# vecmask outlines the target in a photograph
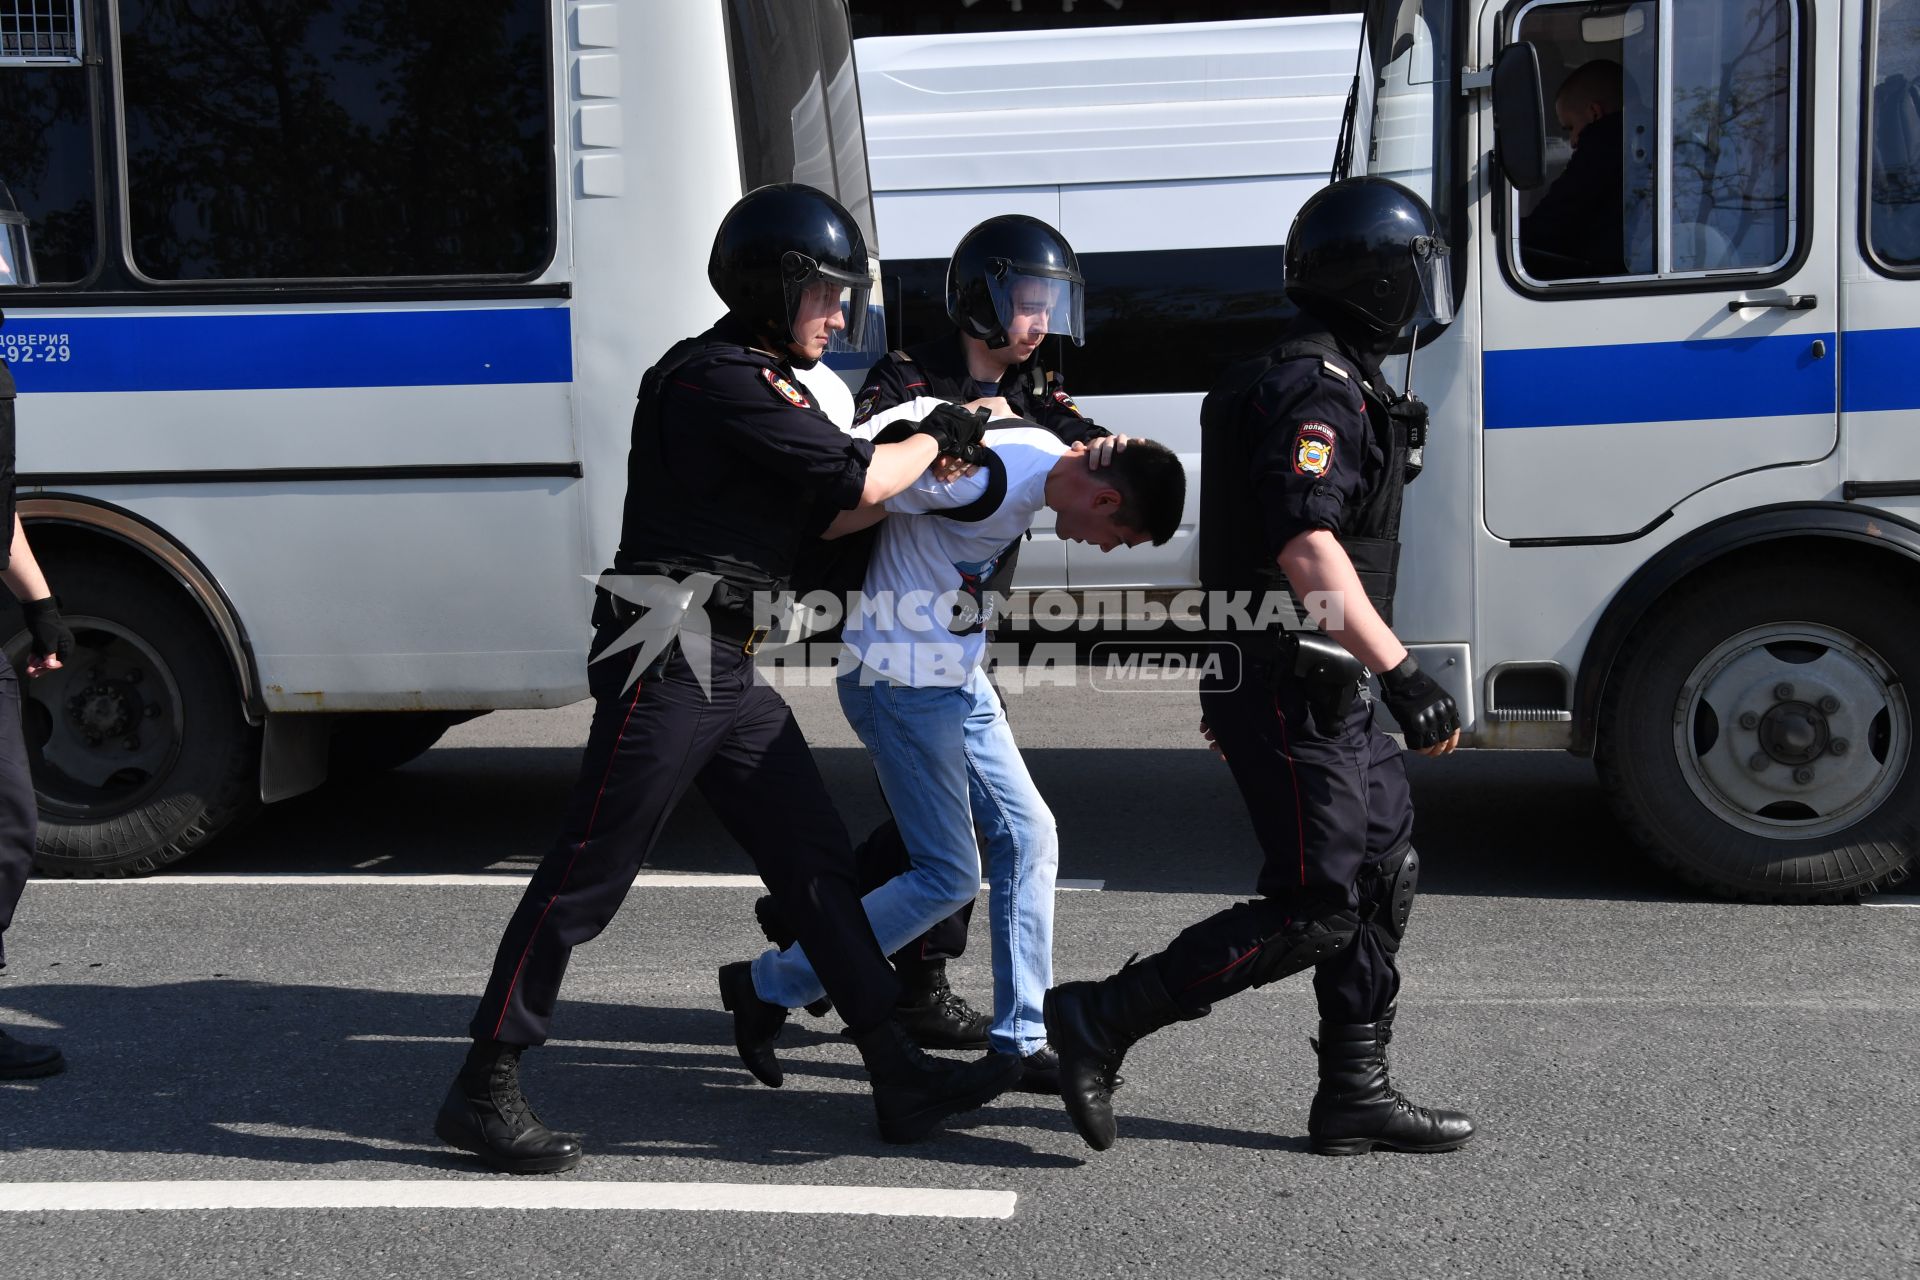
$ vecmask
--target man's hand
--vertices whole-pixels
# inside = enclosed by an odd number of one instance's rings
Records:
[[[73,633],[61,617],[56,597],[50,596],[21,604],[23,618],[32,637],[29,660],[26,669],[29,677],[37,676],[47,671],[60,669],[71,655],[75,644]]]
[[[979,469],[978,465],[957,457],[944,455],[937,458],[931,470],[936,480],[946,483],[971,476]]]
[[[1199,725],[1201,734],[1208,744],[1211,751],[1224,763],[1227,758],[1224,751],[1218,743],[1212,730],[1203,718]]]
[[[969,411],[958,406],[943,403],[934,407],[914,429],[914,434],[926,434],[935,440],[940,454],[968,461],[973,446],[978,445],[984,436],[989,415],[983,410]]]
[[[1455,701],[1409,656],[1399,665],[1381,676],[1385,704],[1404,733],[1407,746],[1423,755],[1440,756],[1451,753],[1458,745],[1460,734],[1459,717]]]
[[[1087,441],[1075,447],[1084,451],[1089,469],[1096,471],[1112,465],[1116,454],[1125,448],[1130,441],[1128,436],[1112,434]]]

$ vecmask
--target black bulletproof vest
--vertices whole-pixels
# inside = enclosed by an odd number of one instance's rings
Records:
[[[1327,361],[1347,373],[1362,391],[1367,416],[1384,460],[1377,472],[1363,475],[1364,492],[1344,508],[1335,535],[1352,561],[1372,605],[1390,625],[1399,553],[1399,525],[1405,484],[1412,478],[1409,456],[1418,442],[1412,415],[1395,412],[1401,401],[1389,401],[1329,333],[1311,331],[1293,335],[1264,355],[1229,367],[1206,397],[1201,408],[1202,462],[1200,529],[1200,572],[1203,586],[1210,591],[1292,591],[1284,576],[1266,553],[1264,527],[1252,482],[1254,454],[1270,425],[1249,420],[1245,407],[1251,392],[1274,364],[1304,358]]]

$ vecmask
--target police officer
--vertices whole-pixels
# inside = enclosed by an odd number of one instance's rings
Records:
[[[856,398],[855,431],[876,414],[923,395],[970,405],[1000,398],[1012,414],[1044,427],[1067,444],[1110,441],[1090,455],[1090,465],[1104,466],[1119,439],[1081,412],[1047,357],[1044,341],[1056,333],[1082,346],[1084,281],[1074,250],[1062,234],[1037,218],[1011,213],[990,218],[965,233],[949,261],[945,294],[952,332],[879,359]],[[971,902],[892,956],[904,988],[896,1015],[916,1040],[930,1048],[987,1048],[990,1019],[951,990],[945,962],[964,953],[973,907]],[[896,825],[889,819],[857,848],[863,890],[870,890],[909,870],[910,861]],[[983,591],[1006,595],[1012,588],[1019,541],[1005,549]],[[1026,1087],[1049,1093],[1055,1089],[1053,1054],[1044,1048],[1032,1057]],[[784,948],[793,938],[765,898],[755,909],[769,940]],[[836,589],[858,590],[856,580],[833,584]]]
[[[984,1103],[1008,1083],[1008,1066],[990,1057],[963,1064],[927,1058],[888,1017],[900,989],[864,918],[849,839],[790,711],[775,689],[755,679],[756,594],[782,592],[797,549],[842,510],[876,504],[901,491],[942,454],[959,454],[978,441],[978,422],[956,411],[931,417],[910,439],[879,448],[841,433],[796,383],[797,366],[818,360],[834,331],[865,322],[869,256],[858,223],[831,197],[802,185],[771,185],[745,195],[722,220],[709,262],[709,279],[729,311],[710,331],[674,346],[645,376],[635,417],[621,546],[596,598],[588,680],[597,704],[581,771],[560,832],[508,924],[471,1030],[474,1044],[439,1113],[436,1133],[506,1172],[553,1172],[579,1163],[579,1142],[544,1126],[528,1107],[517,1080],[521,1050],[544,1042],[570,952],[607,925],[686,786],[697,786],[749,855],[805,946],[865,1061],[884,1138],[906,1141],[926,1134],[941,1118]],[[750,1066],[766,1060],[786,1010],[758,1001],[744,963],[721,971],[722,998],[735,1015],[736,1045]]]
[[[30,678],[61,667],[71,654],[75,642],[34,556],[15,510],[15,384],[6,360],[0,358],[0,530],[7,531],[9,546],[0,560],[0,579],[21,605],[23,619],[31,636],[25,671]],[[5,968],[4,938],[29,875],[37,830],[37,810],[23,733],[18,677],[11,662],[0,661],[0,970]],[[18,212],[4,183],[0,183],[0,287],[35,283],[25,217]],[[0,1028],[0,1079],[35,1078],[63,1071],[65,1058],[56,1046],[19,1042]]]
[[[1326,187],[1304,203],[1285,241],[1285,291],[1302,311],[1267,357],[1229,369],[1202,408],[1202,578],[1210,591],[1278,590],[1300,599],[1327,592],[1345,608],[1328,612],[1326,628],[1251,639],[1239,681],[1217,677],[1202,682],[1203,730],[1230,766],[1265,855],[1257,896],[1187,928],[1163,951],[1100,982],[1065,983],[1049,992],[1044,1011],[1070,1116],[1089,1145],[1105,1150],[1117,1136],[1111,1103],[1122,1055],[1142,1036],[1177,1021],[1203,1017],[1216,1001],[1312,966],[1319,1009],[1319,1085],[1307,1123],[1312,1150],[1328,1155],[1456,1149],[1474,1132],[1466,1115],[1414,1106],[1389,1084],[1386,1056],[1399,981],[1395,959],[1413,899],[1418,863],[1410,841],[1413,816],[1401,753],[1373,723],[1361,665],[1381,673],[1385,704],[1414,750],[1443,755],[1458,745],[1458,716],[1452,699],[1420,668],[1390,629],[1401,492],[1424,442],[1425,414],[1417,399],[1390,391],[1379,361],[1421,309],[1442,320],[1451,314],[1444,245],[1428,206],[1407,189],[1384,179],[1355,177]]]

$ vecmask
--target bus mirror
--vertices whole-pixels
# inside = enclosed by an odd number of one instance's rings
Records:
[[[1508,182],[1518,190],[1534,190],[1545,182],[1545,117],[1537,51],[1530,42],[1515,42],[1501,49],[1493,65],[1492,89],[1497,161]]]

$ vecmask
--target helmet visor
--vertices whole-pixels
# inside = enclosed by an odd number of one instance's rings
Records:
[[[1057,334],[1065,335],[1077,345],[1084,345],[1083,297],[1084,287],[1080,280],[1022,270],[1003,260],[996,260],[987,276],[988,289],[1000,327],[1013,344]]]
[[[803,254],[789,252],[785,258],[783,280],[790,334],[795,343],[804,344],[822,321],[828,322],[830,344],[861,351],[866,337],[871,278],[822,265]]]
[[[1411,249],[1421,293],[1421,311],[1415,318],[1416,326],[1432,323],[1447,324],[1454,318],[1454,296],[1451,283],[1449,246],[1441,237],[1421,235],[1414,238]]]
[[[28,229],[23,217],[0,215],[0,287],[36,285],[37,280],[28,238]]]

